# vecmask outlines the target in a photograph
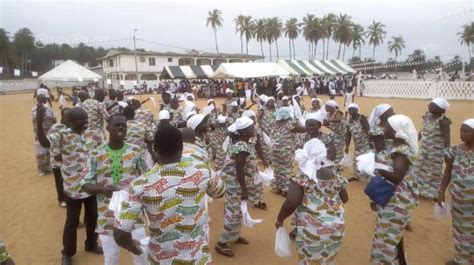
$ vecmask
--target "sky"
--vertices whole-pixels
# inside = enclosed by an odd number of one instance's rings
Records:
[[[0,0],[0,28],[6,29],[12,36],[19,28],[28,27],[42,43],[66,43],[73,45],[83,42],[91,46],[107,48],[121,46],[133,48],[133,34],[136,29],[137,46],[147,50],[184,52],[191,49],[208,52],[215,52],[214,35],[212,28],[206,27],[206,18],[209,10],[218,9],[223,13],[224,25],[217,32],[219,51],[229,53],[240,53],[240,37],[235,32],[234,18],[240,14],[253,16],[253,18],[278,17],[284,22],[291,17],[296,17],[300,21],[308,13],[321,17],[328,13],[345,13],[351,16],[353,21],[365,27],[373,21],[379,21],[386,25],[387,34],[383,44],[376,48],[376,59],[383,61],[395,56],[387,51],[387,43],[394,36],[403,36],[406,46],[399,59],[403,60],[415,49],[422,49],[428,57],[441,56],[442,61],[447,61],[458,55],[468,60],[468,47],[460,45],[457,33],[462,30],[462,25],[472,23],[474,16],[474,0],[399,0],[395,1],[377,0],[352,1],[348,0],[278,1],[263,0],[215,1],[192,1],[186,0],[164,1],[92,1],[88,0],[76,1],[26,1]],[[297,59],[308,59],[308,45],[302,36],[295,41]],[[289,59],[288,39],[284,37],[278,40],[280,59]],[[260,44],[253,40],[249,43],[249,54],[261,55]],[[366,45],[362,48],[362,58],[372,57],[372,48]],[[330,57],[334,58],[337,54],[337,45],[331,41],[329,49]],[[322,43],[317,46],[317,59],[321,59]],[[264,43],[263,50],[268,60],[268,44]],[[352,47],[346,51],[346,60],[352,56]],[[272,49],[273,61],[276,55],[273,45]]]

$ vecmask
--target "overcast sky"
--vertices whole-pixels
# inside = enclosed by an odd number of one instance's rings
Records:
[[[19,28],[28,27],[42,42],[65,42],[75,45],[81,41],[97,47],[123,46],[133,48],[133,41],[120,39],[132,38],[134,29],[138,29],[137,38],[168,45],[166,46],[137,40],[137,47],[157,51],[170,51],[183,52],[187,49],[215,52],[213,29],[206,27],[207,11],[216,8],[223,12],[224,26],[218,30],[219,52],[240,53],[240,38],[235,32],[234,18],[240,14],[261,18],[279,16],[284,23],[289,17],[303,18],[308,12],[320,17],[327,13],[348,13],[353,21],[366,27],[373,20],[385,23],[387,34],[384,44],[376,49],[376,58],[383,60],[392,57],[387,50],[386,45],[391,37],[401,35],[405,39],[406,47],[400,58],[404,58],[415,49],[420,48],[430,57],[440,55],[445,62],[457,54],[467,59],[468,47],[459,45],[459,37],[455,34],[461,30],[462,25],[470,23],[473,18],[474,0],[411,0],[383,1],[379,0],[353,1],[346,0],[292,1],[245,0],[231,1],[140,1],[136,2],[116,1],[50,1],[22,1],[0,0],[0,27],[6,29],[12,36]],[[307,59],[308,45],[301,36],[295,43],[297,59]],[[280,50],[280,59],[289,59],[288,39],[282,37],[278,42]],[[249,46],[249,53],[260,55],[260,45],[253,39]],[[371,57],[372,49],[366,45],[362,51],[362,58]],[[335,57],[337,53],[337,45],[330,43],[330,56]],[[346,51],[346,59],[352,56],[352,48]],[[268,45],[264,43],[264,54],[268,57]],[[321,42],[317,51],[322,52]],[[271,54],[276,55],[274,46]],[[174,48],[169,46],[181,47],[185,49]]]

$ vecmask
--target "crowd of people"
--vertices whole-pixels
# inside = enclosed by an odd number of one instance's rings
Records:
[[[246,80],[235,80],[230,86],[225,80],[219,89],[210,89],[210,98],[219,90],[225,95],[225,102],[219,106],[212,97],[201,110],[196,104],[196,90],[186,85],[185,89],[161,88],[160,112],[156,114],[143,106],[144,102],[129,96],[124,98],[124,91],[98,89],[74,91],[74,107],[61,106],[61,115],[59,123],[48,103],[49,91],[42,88],[36,91],[37,102],[32,112],[38,175],[42,176],[50,171],[54,173],[59,206],[67,208],[63,234],[62,265],[71,264],[77,249],[77,228],[81,225],[80,212],[83,204],[85,209],[84,225],[86,232],[85,251],[103,255],[105,264],[119,264],[120,247],[131,252],[134,264],[212,264],[210,251],[208,205],[212,199],[222,198],[224,202],[223,228],[215,247],[216,252],[227,257],[235,257],[233,249],[250,242],[240,234],[244,216],[242,204],[264,210],[268,208],[263,191],[265,183],[258,177],[259,165],[273,169],[272,191],[286,198],[274,222],[278,230],[289,217],[293,228],[289,236],[295,241],[301,264],[334,264],[345,233],[344,205],[349,199],[347,187],[351,181],[368,181],[367,192],[376,219],[370,256],[371,264],[408,264],[404,248],[404,234],[410,226],[411,218],[421,196],[436,200],[440,207],[446,207],[445,192],[449,186],[452,200],[453,237],[457,256],[445,264],[474,264],[474,178],[474,119],[465,120],[460,129],[461,144],[450,146],[451,121],[445,116],[450,104],[442,98],[433,98],[423,118],[423,128],[418,134],[410,117],[400,114],[389,104],[378,104],[367,118],[354,101],[356,79],[330,80],[310,79],[297,81],[289,80],[264,79],[253,83]],[[372,152],[379,167],[369,174],[359,169],[354,161],[352,177],[342,177],[342,168],[351,143],[355,142],[353,158]],[[327,87],[333,99],[339,89],[346,95],[345,105],[340,107],[334,99],[324,102],[316,96]],[[0,264],[14,264],[4,245],[0,240]],[[304,90],[311,96],[311,107],[307,109],[301,104]],[[120,209],[114,210],[110,202],[121,197]],[[298,173],[294,174],[293,163],[298,165]],[[330,130],[329,134],[322,132],[323,126]],[[257,111],[250,110],[256,104]]]

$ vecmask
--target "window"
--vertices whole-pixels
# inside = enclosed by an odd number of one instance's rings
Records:
[[[172,62],[172,58],[168,58],[168,62]]]
[[[113,59],[109,59],[108,62],[109,67],[113,67],[114,65],[114,60]]]
[[[149,66],[155,66],[155,58],[149,58]]]

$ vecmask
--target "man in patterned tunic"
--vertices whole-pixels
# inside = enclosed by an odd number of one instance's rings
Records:
[[[51,171],[50,166],[50,154],[49,149],[41,146],[38,140],[37,133],[37,118],[38,120],[37,105],[32,110],[32,117],[33,125],[35,140],[35,149],[37,165],[38,175],[43,177],[47,172]],[[43,118],[45,131],[49,131],[50,128],[56,123],[56,119],[54,113],[52,109],[46,105],[47,99],[45,95],[38,92],[39,93],[36,98],[38,104],[43,104],[45,107],[44,117]]]
[[[178,129],[171,126],[163,126],[158,129],[155,140],[154,145],[158,158],[158,164],[149,171],[132,182],[129,197],[124,203],[117,220],[117,226],[114,230],[114,237],[118,245],[136,254],[142,254],[139,242],[132,239],[131,231],[137,221],[146,213],[149,218],[151,238],[148,247],[148,256],[149,264],[207,264],[212,263],[208,242],[208,232],[205,228],[208,217],[205,207],[205,202],[204,198],[206,194],[214,198],[223,196],[225,188],[223,182],[219,178],[211,176],[211,170],[209,166],[189,156],[182,156],[183,144],[182,136]]]
[[[99,146],[105,142],[105,136],[104,125],[109,115],[106,109],[105,103],[103,102],[105,98],[105,90],[101,89],[97,89],[94,95],[94,99],[88,99],[82,102],[82,108],[87,112],[88,118],[88,122],[87,135],[89,135],[93,138],[89,140],[94,142],[94,148]]]
[[[152,149],[152,144],[154,137],[152,129],[142,122],[134,119],[135,115],[135,109],[131,106],[127,106],[123,111],[125,116],[127,120],[127,129],[125,142],[138,146],[145,151],[146,160],[149,167],[153,166],[153,157],[154,153]]]
[[[95,196],[80,191],[80,183],[83,178],[83,170],[86,166],[88,157],[93,148],[94,144],[90,135],[93,131],[87,131],[86,126],[88,122],[88,117],[86,112],[81,108],[74,107],[70,112],[70,121],[71,127],[61,130],[56,133],[46,135],[43,125],[43,120],[45,109],[43,104],[38,104],[37,109],[38,113],[37,128],[39,142],[43,147],[58,150],[61,155],[61,171],[63,178],[63,182],[67,212],[66,220],[63,233],[62,265],[67,265],[72,264],[72,257],[76,252],[77,231],[82,204],[84,204],[85,212],[85,221],[87,238],[85,242],[85,251],[99,254],[103,253],[102,249],[97,245],[97,235],[95,231],[97,223],[97,204]]]
[[[143,150],[139,146],[124,142],[127,132],[127,122],[126,117],[119,114],[111,116],[108,121],[109,142],[94,150],[89,157],[86,169],[86,174],[82,182],[82,190],[97,197],[98,211],[97,227],[96,231],[99,236],[104,252],[105,265],[119,265],[120,250],[113,238],[112,233],[115,217],[113,211],[108,208],[112,192],[119,190],[127,190],[131,182],[139,176],[147,171],[148,167],[145,162]],[[144,220],[139,220],[137,228],[131,232],[136,240],[140,240],[146,237],[145,229],[143,228]],[[133,256],[134,264],[137,265],[147,264],[146,255],[142,254],[143,255]]]

